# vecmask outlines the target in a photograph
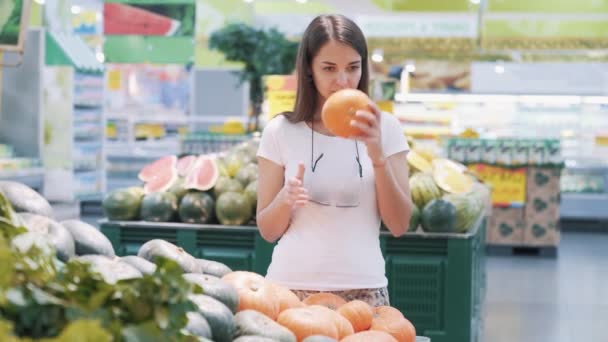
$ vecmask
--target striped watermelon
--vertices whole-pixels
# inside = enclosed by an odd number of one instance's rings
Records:
[[[476,223],[483,209],[483,205],[478,197],[477,197],[472,194],[447,194],[442,198],[453,204],[456,209],[456,217],[455,230],[456,232],[465,233]]]
[[[409,180],[411,195],[413,201],[418,208],[424,208],[427,203],[434,199],[441,198],[442,192],[436,184],[431,173],[415,173]]]

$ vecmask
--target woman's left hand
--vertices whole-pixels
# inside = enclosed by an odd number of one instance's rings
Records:
[[[362,132],[358,135],[354,136],[355,139],[362,141],[366,144],[368,154],[374,165],[384,164],[384,157],[382,149],[382,136],[380,119],[381,121],[381,112],[375,103],[371,101],[369,103],[369,111],[365,110],[359,110],[355,113],[357,120],[351,120],[351,126],[357,128]]]

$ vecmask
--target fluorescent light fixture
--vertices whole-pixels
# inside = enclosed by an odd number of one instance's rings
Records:
[[[383,61],[383,50],[381,49],[374,49],[374,50],[371,57],[372,61],[375,62],[379,63]]]
[[[81,10],[80,6],[73,5],[71,8],[71,13],[74,14],[78,14],[82,11]]]

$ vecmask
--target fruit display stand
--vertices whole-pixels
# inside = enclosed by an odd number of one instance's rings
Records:
[[[473,226],[469,228],[467,233],[426,233],[419,231],[407,233],[397,239],[388,232],[383,232],[381,236],[381,246],[386,262],[386,273],[389,283],[388,287],[391,304],[405,314],[416,327],[418,334],[430,337],[432,342],[478,342],[480,338],[483,299],[485,295],[485,242],[487,218],[483,214]]]
[[[271,259],[273,245],[263,239],[255,226],[232,226],[208,224],[165,223],[159,223],[140,221],[116,221],[100,220],[100,229],[112,243],[117,255],[123,256],[128,255],[136,255],[141,245],[152,239],[162,239],[181,247],[193,256],[222,262],[234,270],[252,271],[264,275]]]
[[[391,304],[409,317],[418,330],[418,334],[430,337],[433,342],[474,342],[479,340],[481,313],[485,285],[484,247],[486,223],[486,217],[482,216],[466,233],[425,233],[418,231],[396,238],[383,230],[381,234],[381,248],[386,261],[386,273],[389,283],[389,293]],[[255,226],[237,226],[173,223],[159,223],[140,221],[110,221],[105,219],[100,221],[101,232],[111,241],[117,255],[134,255],[145,242],[154,239],[162,239],[179,246],[195,257],[222,262],[234,270],[252,271],[264,275],[270,263],[274,245],[265,241]]]
[[[447,145],[448,156],[467,165],[469,170],[492,187],[492,202],[494,207],[488,223],[487,243],[493,251],[522,247],[535,249],[539,252],[555,255],[560,239],[559,221],[560,217],[560,178],[563,165],[560,150],[560,142],[556,140],[536,139],[450,139]]]

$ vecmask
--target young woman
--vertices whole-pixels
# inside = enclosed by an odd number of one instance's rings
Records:
[[[280,115],[269,121],[263,132],[257,156],[259,169],[257,221],[262,237],[271,242],[278,240],[267,274],[268,279],[291,289],[302,299],[312,293],[323,291],[340,295],[346,300],[361,299],[374,306],[389,304],[384,260],[380,250],[379,235],[381,220],[395,237],[406,233],[412,207],[409,190],[407,159],[408,146],[401,125],[392,115],[380,112],[373,102],[369,103],[370,110],[356,113],[365,123],[352,121],[352,125],[364,132],[351,140],[331,135],[321,120],[321,110],[325,100],[333,93],[343,88],[355,88],[367,93],[369,76],[367,47],[365,38],[359,27],[352,20],[340,15],[322,15],[311,21],[302,38],[296,62],[298,86],[294,111]]]

